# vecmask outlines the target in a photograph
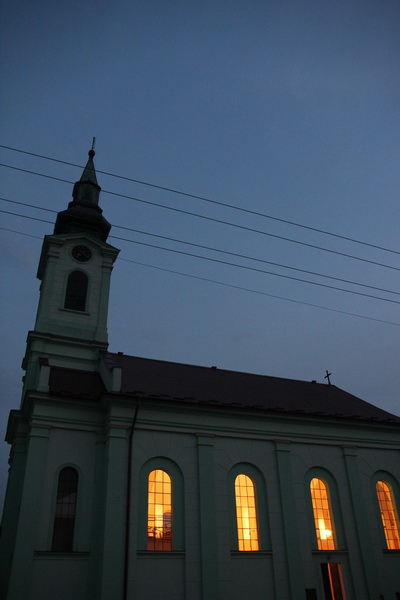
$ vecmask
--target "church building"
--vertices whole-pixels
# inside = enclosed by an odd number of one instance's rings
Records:
[[[0,598],[10,600],[400,600],[400,419],[328,383],[308,382],[149,359],[108,351],[107,317],[111,275],[119,250],[107,242],[110,227],[99,205],[99,191],[91,149],[82,177],[75,185],[69,206],[57,215],[53,234],[44,237],[37,275],[41,282],[36,321],[28,336],[23,368],[25,372],[20,408],[11,411],[5,440],[10,444],[9,474],[0,541]]]

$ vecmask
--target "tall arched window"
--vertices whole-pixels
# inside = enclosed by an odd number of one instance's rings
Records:
[[[378,498],[382,520],[384,530],[386,538],[387,546],[389,550],[400,550],[399,522],[393,491],[389,483],[381,480],[376,483],[376,490]]]
[[[329,489],[326,483],[321,478],[312,478],[310,485],[315,527],[318,545],[318,550],[333,550],[337,549],[335,530],[329,494]]]
[[[79,311],[85,311],[88,285],[88,279],[85,273],[81,271],[74,271],[69,274],[67,284],[65,298],[64,308]]]
[[[160,469],[156,469],[150,472],[148,479],[148,541],[147,550],[155,550],[168,551],[172,550],[172,529],[173,525],[172,516],[172,482],[171,478],[166,471]]]
[[[78,475],[76,470],[70,467],[64,467],[59,474],[57,494],[52,544],[52,551],[57,552],[71,552],[73,549],[73,540],[76,511],[78,480]]]
[[[255,551],[259,550],[258,522],[254,482],[248,475],[240,474],[235,478],[235,489],[236,511],[237,522],[238,542],[239,551]]]

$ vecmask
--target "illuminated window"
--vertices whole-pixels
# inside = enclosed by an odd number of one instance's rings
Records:
[[[312,478],[310,485],[315,525],[318,545],[318,550],[336,550],[336,543],[333,519],[330,503],[328,487],[326,483],[321,479],[317,478]]]
[[[400,541],[398,517],[392,489],[388,483],[384,481],[377,481],[376,488],[386,540],[388,549],[393,550],[400,549]]]
[[[73,540],[77,498],[78,476],[76,470],[70,467],[66,467],[60,471],[58,484],[54,525],[52,545],[52,551],[57,552],[72,552],[73,548]]]
[[[88,279],[85,273],[81,271],[72,271],[68,278],[65,299],[64,308],[79,311],[85,311],[88,285]]]
[[[259,550],[257,515],[255,495],[254,484],[251,478],[244,474],[239,474],[235,480],[236,515],[237,519],[238,545],[240,551],[255,551]]]
[[[148,539],[147,550],[155,550],[168,551],[172,550],[172,484],[170,476],[163,470],[157,469],[150,472],[148,479]]]

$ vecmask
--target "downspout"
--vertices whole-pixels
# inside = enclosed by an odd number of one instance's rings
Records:
[[[127,477],[126,507],[125,530],[125,540],[124,563],[124,591],[123,596],[124,600],[127,600],[128,586],[129,556],[130,532],[130,511],[131,489],[132,452],[133,442],[133,435],[137,419],[139,404],[139,400],[137,400],[135,412],[132,422],[129,435],[128,454]]]

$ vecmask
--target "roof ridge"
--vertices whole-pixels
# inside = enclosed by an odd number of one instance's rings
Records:
[[[201,365],[190,363],[185,363],[174,361],[126,354],[121,352],[113,352],[107,351],[105,355],[112,355],[116,357],[133,358],[133,359],[163,363],[171,365],[175,365],[184,367],[188,367],[207,370],[244,375],[248,375],[254,377],[268,378],[288,382],[292,381],[296,383],[309,384],[321,386],[325,388],[334,388],[343,391],[345,391],[333,384],[329,385],[325,383],[312,380],[311,381],[307,380],[291,378],[252,372],[223,368],[212,366]]]

